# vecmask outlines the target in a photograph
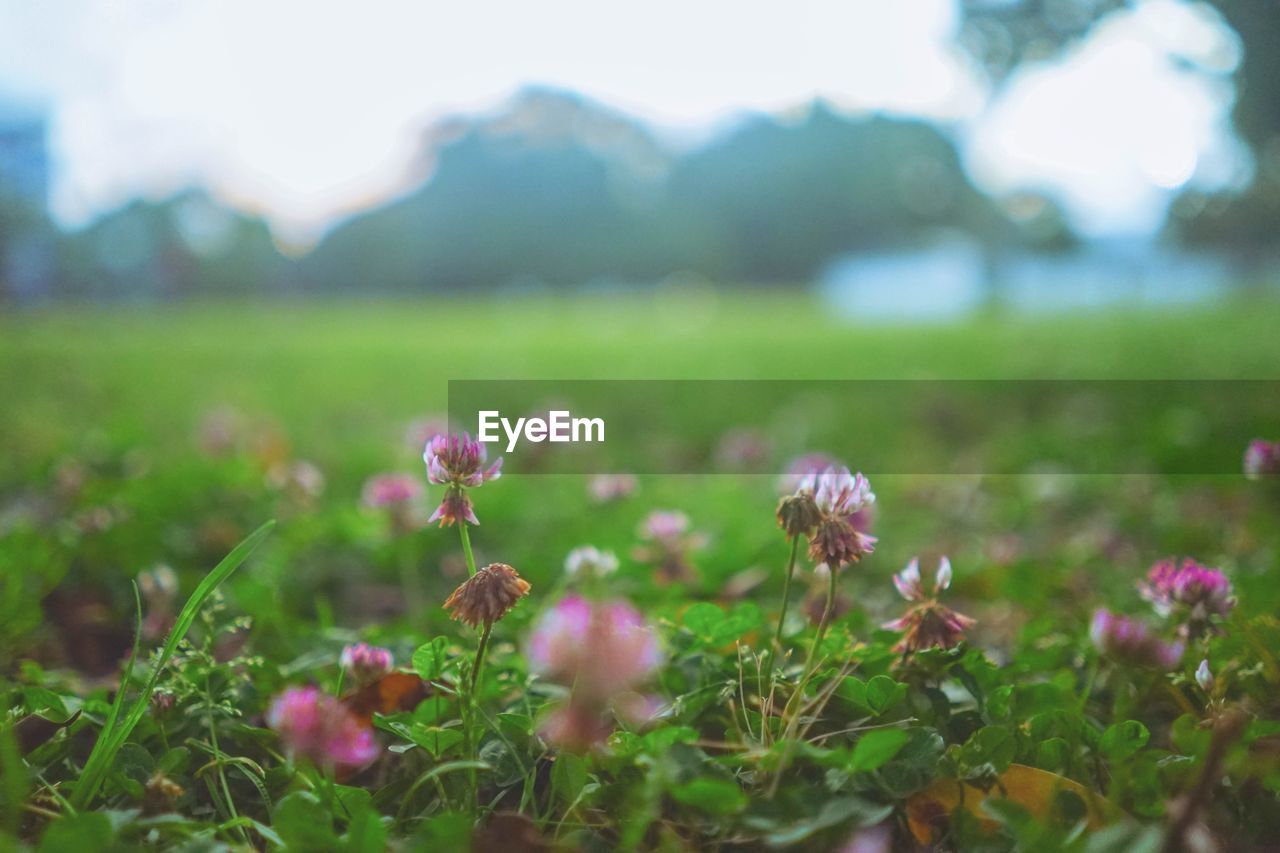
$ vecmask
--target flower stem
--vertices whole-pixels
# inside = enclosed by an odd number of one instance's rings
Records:
[[[466,520],[459,520],[458,525],[459,532],[468,570],[470,576],[474,576],[477,572],[476,564],[471,545],[468,530],[468,526]]]
[[[811,676],[816,667],[818,649],[824,638],[833,614],[838,569],[831,569],[829,573],[830,579],[824,611],[809,651],[805,672],[801,685],[801,689]]]
[[[762,737],[766,736],[768,729],[767,717],[771,715],[774,691],[773,678],[777,659],[783,654],[782,637],[789,604],[792,579],[797,559],[799,540],[798,536],[792,538],[789,562],[784,579],[784,586],[781,610],[778,619],[778,623],[774,639],[773,648],[770,652],[761,690],[763,694],[767,689],[767,694],[762,695],[762,715],[766,718],[762,722]]]
[[[818,649],[825,635],[833,612],[836,586],[836,571],[832,569],[824,610],[813,640],[809,649],[803,674],[782,712],[782,721],[783,731],[786,732],[788,725],[787,721],[793,705],[801,701],[806,687],[816,668]]]
[[[781,608],[774,640],[775,647],[780,652],[782,645],[782,636],[789,603],[792,579],[796,563],[800,538],[796,535],[792,540],[789,562],[784,579],[784,588]]]
[[[474,663],[471,674],[470,685],[470,691],[474,697],[480,674],[483,667],[485,653],[490,635],[492,626],[492,622],[485,622],[477,650]]]

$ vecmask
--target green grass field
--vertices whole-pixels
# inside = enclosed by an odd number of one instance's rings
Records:
[[[0,317],[0,385],[5,398],[0,437],[8,447],[1,482],[36,472],[56,454],[96,431],[119,441],[167,442],[186,435],[206,408],[224,403],[271,414],[295,437],[300,453],[339,465],[355,447],[413,416],[443,408],[449,378],[669,378],[799,379],[810,378],[1275,378],[1280,371],[1280,304],[1269,302],[1154,312],[1126,311],[1058,317],[990,317],[950,324],[863,326],[831,317],[821,304],[802,296],[702,294],[694,298],[536,298],[137,309],[69,309]]]
[[[431,769],[475,757],[463,741],[434,752],[419,744],[338,786],[356,805],[327,801],[324,774],[286,762],[261,716],[269,698],[289,683],[333,687],[338,651],[357,637],[388,646],[405,666],[431,636],[445,636],[451,674],[474,652],[475,633],[448,620],[439,603],[466,574],[456,530],[431,527],[396,536],[386,516],[359,505],[366,478],[390,470],[424,479],[420,451],[404,438],[412,420],[443,411],[449,379],[1043,379],[1280,379],[1280,302],[1042,317],[986,315],[955,323],[864,326],[834,317],[807,296],[702,294],[557,298],[53,309],[0,317],[0,695],[16,715],[83,716],[9,763],[0,841],[102,830],[85,816],[70,821],[56,797],[74,792],[132,638],[134,577],[162,562],[175,568],[183,595],[239,540],[271,517],[280,522],[261,550],[221,588],[225,604],[192,634],[211,649],[223,619],[251,618],[247,662],[234,674],[209,658],[210,700],[180,671],[162,673],[186,710],[165,729],[146,719],[126,743],[124,770],[106,778],[94,804],[116,815],[112,831],[126,844],[204,839],[266,847],[301,836],[308,808],[321,807],[334,829],[313,843],[357,845],[359,831],[449,850],[470,832],[472,787],[463,771],[439,781]],[[575,849],[759,849],[791,843],[832,850],[861,825],[887,820],[905,840],[910,799],[938,778],[992,779],[1015,761],[1075,780],[1117,808],[1115,850],[1160,836],[1167,801],[1191,788],[1208,759],[1208,741],[1188,732],[1230,706],[1254,721],[1228,756],[1235,787],[1203,805],[1202,817],[1223,840],[1248,847],[1274,828],[1280,766],[1250,744],[1275,734],[1279,530],[1274,489],[1238,476],[1071,476],[1049,470],[1022,477],[898,475],[875,480],[877,551],[842,575],[842,609],[823,648],[857,658],[862,688],[845,684],[803,747],[770,730],[736,668],[735,644],[764,651],[774,628],[789,549],[775,522],[776,472],[800,447],[781,439],[762,476],[642,476],[635,496],[603,506],[588,500],[583,475],[506,476],[475,491],[477,559],[510,562],[533,584],[532,596],[496,627],[482,701],[515,727],[494,738],[460,703],[445,726],[487,745],[480,814],[520,811],[542,836]],[[519,650],[537,615],[572,585],[561,568],[569,549],[587,542],[615,552],[622,562],[608,592],[631,599],[657,625],[672,661],[650,687],[680,707],[654,731],[583,759],[562,759],[533,735],[549,693],[529,678]],[[1189,554],[1228,573],[1240,602],[1226,631],[1194,650],[1171,677],[1107,664],[1088,645],[1088,623],[1095,607],[1145,614],[1134,585],[1157,558]],[[956,565],[950,604],[979,620],[966,648],[895,663],[892,637],[876,627],[902,610],[889,577],[918,553],[930,564],[942,552]],[[635,549],[640,522],[653,509],[683,510],[706,542],[689,555],[696,571],[681,583],[662,584]],[[1025,848],[1083,850],[1082,842],[1033,807],[1033,820],[1002,812],[1002,837]],[[171,805],[181,819],[157,828],[129,810],[144,807],[143,786],[163,769],[185,790]],[[875,772],[857,769],[858,724],[907,731]],[[816,627],[793,611],[785,632],[794,659],[778,673],[782,691],[806,691],[798,664]],[[211,730],[225,752],[250,759],[263,775],[228,771],[216,788],[191,755],[210,748]],[[211,411],[230,408],[239,417],[225,453],[209,454],[198,439]],[[382,744],[409,743],[437,724],[408,712],[379,719]],[[856,693],[878,675],[906,686],[891,710]],[[1151,735],[1133,750],[1098,735],[1132,718]],[[821,611],[825,583],[802,563],[796,595]],[[1201,655],[1208,655],[1223,687],[1215,700],[1190,679]],[[976,850],[983,831],[957,818],[951,843]],[[289,479],[302,459],[324,475],[322,489]],[[695,421],[727,431],[711,410]],[[442,492],[433,485],[421,507],[429,512]],[[820,677],[843,678],[829,661]]]

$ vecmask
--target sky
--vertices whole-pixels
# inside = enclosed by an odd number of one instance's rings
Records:
[[[0,0],[0,95],[38,99],[48,112],[55,171],[50,205],[57,220],[72,228],[139,195],[159,198],[188,186],[203,186],[224,202],[266,216],[283,242],[304,246],[341,218],[401,193],[424,131],[444,115],[493,111],[521,88],[539,84],[577,91],[647,122],[674,140],[704,138],[746,111],[789,112],[820,98],[849,114],[877,111],[939,119],[954,130],[974,179],[990,191],[1045,190],[1060,196],[1078,228],[1092,234],[1148,232],[1158,226],[1173,192],[1190,181],[1211,188],[1243,179],[1249,162],[1229,130],[1230,73],[1239,57],[1234,35],[1217,24],[1211,8],[1178,0],[1150,0],[1105,22],[1091,39],[1055,64],[1023,68],[997,98],[957,42],[957,0],[791,0],[787,4],[749,0],[647,0],[643,3],[601,3],[596,0],[442,3],[431,0],[369,0],[360,4],[292,0]],[[1187,72],[1177,59],[1191,59],[1212,73]]]

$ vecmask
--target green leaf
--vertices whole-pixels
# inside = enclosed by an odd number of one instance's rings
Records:
[[[578,797],[586,784],[588,776],[585,761],[579,756],[569,753],[563,753],[557,757],[553,765],[551,778],[553,792],[566,804],[572,804]]]
[[[436,724],[444,720],[449,712],[450,702],[448,698],[441,695],[429,697],[420,702],[413,714],[413,721],[424,726]]]
[[[448,639],[439,635],[432,640],[416,649],[412,657],[412,665],[419,677],[425,680],[434,680],[441,676],[449,662],[447,653]]]
[[[866,703],[871,710],[878,715],[902,701],[907,692],[907,685],[899,683],[884,675],[877,675],[866,684]]]
[[[466,814],[453,812],[446,812],[431,817],[424,821],[414,838],[417,843],[410,849],[447,851],[454,850],[470,850],[474,822],[472,817]]]
[[[424,727],[414,726],[411,731],[411,738],[414,742],[428,751],[433,757],[438,758],[446,751],[452,747],[462,742],[464,734],[456,729],[447,729],[436,726]]]
[[[987,698],[986,711],[991,719],[997,721],[1009,720],[1012,712],[1013,695],[1013,686],[1005,685],[992,690]]]
[[[705,640],[710,640],[714,638],[718,628],[726,619],[726,613],[718,606],[708,602],[700,602],[692,605],[685,611],[683,625],[696,636]]]
[[[908,741],[908,734],[900,729],[878,729],[866,733],[859,738],[854,749],[849,769],[853,771],[869,771],[877,769],[893,758]]]
[[[774,847],[782,847],[794,845],[818,832],[854,819],[857,826],[867,826],[882,822],[892,814],[893,807],[874,804],[857,798],[839,798],[825,801],[816,815],[801,820],[768,834],[765,839],[767,844]]]
[[[1066,768],[1070,755],[1070,746],[1064,739],[1055,737],[1040,742],[1036,748],[1036,765],[1042,769],[1059,772]]]
[[[978,768],[984,765],[989,765],[998,773],[1004,772],[1015,757],[1016,743],[1012,731],[1003,726],[989,726],[974,733],[960,750],[960,762],[970,768]]]
[[[665,753],[673,746],[678,743],[690,743],[698,739],[698,732],[693,728],[686,726],[668,726],[656,729],[641,736],[640,741],[642,750],[651,755],[660,755]]]
[[[729,780],[709,777],[702,777],[677,786],[671,790],[672,797],[681,803],[692,807],[711,815],[722,816],[733,814],[745,808],[748,799],[737,783]]]
[[[108,846],[114,835],[114,829],[111,820],[107,814],[99,812],[87,812],[64,817],[51,823],[43,836],[39,849],[43,853],[58,853],[71,850],[97,850]]]
[[[331,813],[312,792],[297,791],[283,798],[273,811],[273,827],[283,840],[287,849],[306,851],[332,850],[338,847],[338,840],[334,833]]]
[[[345,838],[345,849],[351,853],[383,853],[387,848],[386,829],[379,814],[373,809],[366,807],[352,812]]]
[[[1130,720],[1109,726],[1103,733],[1099,741],[1099,749],[1104,756],[1112,761],[1122,761],[1134,755],[1147,744],[1150,734],[1145,725],[1138,721]]]
[[[871,708],[866,698],[867,684],[855,676],[845,676],[836,690],[836,696],[870,712]]]

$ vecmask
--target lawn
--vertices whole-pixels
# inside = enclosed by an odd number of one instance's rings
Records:
[[[1280,491],[1233,468],[1180,475],[1142,468],[1087,475],[1058,467],[872,473],[873,508],[855,492],[817,509],[878,538],[834,574],[814,570],[821,537],[801,525],[791,541],[774,516],[792,458],[840,447],[841,418],[807,434],[786,406],[749,434],[759,447],[729,440],[742,425],[711,404],[661,413],[706,456],[729,452],[739,473],[659,474],[637,467],[634,488],[604,501],[584,473],[539,473],[516,452],[501,479],[466,479],[479,527],[424,524],[450,487],[427,481],[418,422],[444,413],[449,379],[704,379],[765,380],[944,379],[1280,379],[1280,303],[1052,317],[986,316],[955,323],[859,326],[801,295],[705,293],[562,298],[516,295],[475,300],[51,309],[0,317],[0,701],[11,711],[0,735],[0,840],[61,849],[210,844],[289,849],[838,849],[853,840],[891,850],[931,841],[962,849],[1188,849],[1200,839],[1245,850],[1278,835]],[[442,605],[473,564],[509,563],[532,587],[490,630],[452,622]],[[1069,418],[972,448],[1034,456],[1051,439],[1115,458],[1130,452]],[[1128,415],[1152,439],[1242,457],[1244,445],[1221,448],[1207,418]],[[861,419],[875,442],[909,458],[914,434],[890,409]],[[242,541],[270,519],[276,522],[206,599],[199,584]],[[1157,560],[1188,557],[1206,565],[1167,569],[1202,586],[1147,576]],[[1141,620],[1147,637],[1105,615],[1092,640],[1089,628],[1102,608]],[[953,569],[949,589],[933,588],[943,554]],[[374,493],[365,484],[382,473],[408,475]],[[791,554],[797,555],[786,618],[780,621]],[[891,579],[919,555],[921,579]]]

